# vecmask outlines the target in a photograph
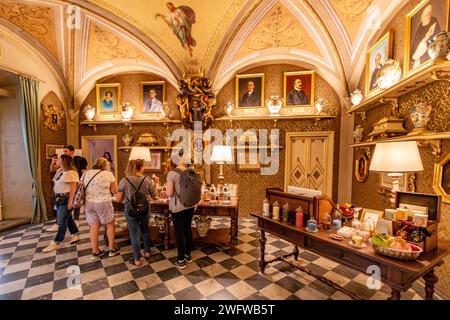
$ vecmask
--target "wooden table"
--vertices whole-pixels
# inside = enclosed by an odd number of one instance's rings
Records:
[[[350,238],[342,241],[337,241],[330,238],[330,232],[322,231],[311,233],[302,228],[276,221],[258,214],[250,214],[257,218],[260,231],[260,248],[261,252],[260,263],[260,271],[264,272],[266,265],[275,261],[284,261],[314,276],[320,280],[347,294],[356,299],[360,298],[324,277],[316,275],[312,272],[286,258],[293,255],[296,261],[299,253],[297,245],[301,247],[353,268],[366,274],[368,266],[379,266],[381,273],[381,280],[391,288],[391,300],[400,300],[401,292],[408,290],[414,281],[422,277],[425,281],[426,300],[433,300],[434,286],[439,280],[434,273],[435,268],[443,263],[443,259],[448,253],[448,247],[441,246],[421,256],[415,261],[409,261],[393,259],[376,253],[370,245],[361,249],[354,248],[349,244]],[[267,261],[265,259],[265,245],[266,241],[265,232],[268,232],[295,245],[294,251],[290,254]]]
[[[194,240],[210,244],[226,246],[232,249],[237,245],[238,227],[238,217],[239,197],[232,197],[231,204],[224,204],[219,202],[213,203],[209,201],[202,201],[198,204],[194,215],[220,216],[225,217],[230,217],[230,228],[210,229],[206,237],[200,237],[196,229],[192,227],[193,237]],[[166,251],[169,247],[169,243],[174,244],[176,240],[170,222],[170,215],[171,213],[168,207],[168,201],[158,200],[151,200],[151,213],[161,215],[164,217],[165,231],[163,235],[163,241]],[[153,240],[158,238],[158,232],[154,226],[149,226],[151,235]],[[123,205],[116,203],[114,205],[116,211],[123,211]]]

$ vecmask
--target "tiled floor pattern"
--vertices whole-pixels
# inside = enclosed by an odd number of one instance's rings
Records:
[[[310,276],[295,269],[284,262],[280,262],[270,265],[264,274],[259,273],[259,233],[254,218],[240,218],[239,223],[239,243],[233,255],[228,249],[196,243],[197,250],[192,253],[194,260],[185,270],[179,270],[172,265],[171,259],[176,256],[176,248],[162,252],[162,244],[152,247],[152,257],[139,267],[126,263],[132,256],[129,240],[120,242],[121,255],[96,262],[90,262],[91,251],[89,240],[89,228],[82,215],[80,230],[81,241],[74,246],[65,241],[59,250],[49,253],[41,252],[54,237],[54,233],[45,232],[44,228],[53,224],[52,222],[32,226],[0,237],[0,299],[192,299],[240,299],[349,299],[349,297]],[[380,290],[371,290],[366,287],[367,276],[342,265],[307,251],[301,251],[299,259],[304,266],[340,284],[350,290],[367,299],[386,299],[390,294],[390,289],[384,285]],[[294,247],[288,243],[267,235],[266,254],[274,256],[291,252]],[[422,299],[424,294],[423,286],[417,281],[411,289],[402,294],[402,299]],[[225,219],[215,219],[212,227],[222,227],[230,222]],[[78,287],[73,275],[79,267],[81,274]],[[123,218],[118,218],[116,224],[124,228]]]

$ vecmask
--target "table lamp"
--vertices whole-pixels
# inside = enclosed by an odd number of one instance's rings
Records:
[[[129,160],[142,159],[145,161],[151,161],[151,157],[149,148],[147,147],[132,147],[130,154]]]
[[[210,160],[213,163],[218,163],[220,166],[219,180],[224,180],[223,171],[223,164],[226,162],[230,162],[233,160],[231,147],[229,146],[216,145],[213,147],[212,154]]]
[[[413,172],[422,171],[423,167],[420,155],[416,141],[403,141],[399,142],[393,142],[377,143],[375,149],[369,169],[371,171],[384,172],[388,172],[388,176],[391,177],[393,182],[391,202],[392,207],[394,207],[395,199],[395,195],[397,191],[400,191],[399,184],[400,179],[405,172]]]

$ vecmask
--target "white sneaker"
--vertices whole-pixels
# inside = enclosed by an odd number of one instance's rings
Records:
[[[45,229],[45,231],[50,232],[56,232],[58,230],[58,226],[59,225],[55,224],[53,225],[49,228]]]
[[[72,235],[71,238],[70,244],[74,244],[78,242],[79,240],[80,242],[80,238],[78,234],[74,234],[76,235]]]
[[[55,243],[57,242],[51,241],[49,245],[41,251],[44,252],[45,252],[45,253],[53,251],[58,249],[59,248],[59,244]]]

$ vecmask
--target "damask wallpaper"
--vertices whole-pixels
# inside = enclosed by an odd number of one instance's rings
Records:
[[[450,83],[446,81],[438,81],[402,96],[398,100],[401,116],[405,121],[404,126],[409,132],[413,127],[409,115],[410,109],[418,102],[431,103],[433,109],[430,122],[428,123],[429,129],[439,132],[444,131],[450,131],[449,113],[450,95]],[[358,182],[353,176],[352,200],[358,205],[374,209],[385,209],[389,200],[377,192],[377,178],[376,173],[369,173],[368,179],[364,183]],[[420,1],[414,0],[408,2],[398,13],[385,29],[380,31],[371,43],[374,43],[389,30],[394,30],[393,57],[403,67],[403,62],[405,39],[405,17]],[[435,159],[429,148],[419,148],[424,168],[424,171],[416,173],[416,192],[425,193],[435,193],[432,187],[434,165]],[[367,135],[373,128],[373,124],[389,114],[390,107],[386,105],[370,110],[366,115],[368,121],[361,121],[360,117],[356,115],[355,126],[361,124],[364,128],[364,134]],[[450,205],[442,203],[441,210],[441,222],[439,225],[438,234],[440,241],[450,241]],[[444,264],[438,270],[439,283],[436,285],[450,297],[450,257],[446,257]],[[450,141],[444,139],[442,147],[442,154],[450,151]],[[361,78],[359,87],[364,89],[364,73]],[[355,158],[359,154],[358,150],[355,154]]]
[[[49,170],[51,160],[46,159],[46,144],[57,145],[64,145],[66,142],[66,132],[67,128],[65,125],[62,130],[56,131],[46,128],[43,114],[41,111],[40,130],[40,140],[41,148],[40,156],[41,178],[42,188],[46,205],[48,217],[54,217],[53,208],[51,204],[51,199],[53,191],[53,174]],[[41,105],[53,105],[65,112],[64,107],[55,93],[51,91],[41,100]]]

